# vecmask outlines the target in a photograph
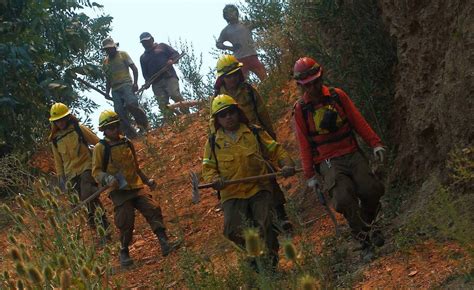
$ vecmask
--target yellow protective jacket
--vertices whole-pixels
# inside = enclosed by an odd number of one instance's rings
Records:
[[[105,173],[102,169],[105,147],[100,141],[95,147],[93,153],[93,157],[92,174],[93,176],[99,184],[104,184],[103,180],[106,176],[111,175],[115,176],[119,172],[124,176],[128,184],[123,190],[127,190],[143,188],[143,183],[137,172],[136,161],[132,152],[125,138],[121,137],[120,141],[113,143],[107,138],[104,139],[111,145],[111,150],[108,165]]]
[[[76,131],[73,124],[71,124],[66,129],[58,131],[55,135],[50,138],[54,140],[51,145],[55,164],[56,172],[58,176],[64,176],[66,180],[70,180],[84,172],[86,170],[90,170],[92,165],[92,158],[90,149],[81,141],[79,135]],[[100,140],[90,129],[80,123],[79,126],[85,141],[89,145],[95,145]]]
[[[215,152],[217,159],[217,164],[211,148],[210,140],[206,142],[204,153],[202,175],[205,182],[211,182],[220,177],[226,180],[232,180],[269,173],[268,167],[265,159],[270,161],[274,164],[277,163],[281,166],[287,165],[292,166],[294,165],[293,161],[281,145],[271,138],[269,134],[260,128],[256,130],[261,142],[257,140],[256,136],[248,126],[241,123],[240,127],[236,133],[236,142],[224,132],[222,128],[218,129],[215,136]],[[228,185],[220,191],[221,198],[221,202],[235,198],[246,199],[251,197],[261,190],[267,190],[272,192],[272,186],[269,180],[261,180],[252,182]]]
[[[234,98],[244,113],[249,120],[250,124],[254,124],[258,125],[262,127],[272,136],[276,136],[270,116],[268,112],[265,104],[262,97],[254,87],[247,83],[243,82],[234,93],[230,92],[225,89],[225,86],[221,86],[219,94],[225,94],[230,96]],[[212,105],[212,99],[211,102]]]

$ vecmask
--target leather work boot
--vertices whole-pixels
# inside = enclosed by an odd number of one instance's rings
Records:
[[[373,245],[378,246],[376,247],[381,247],[384,245],[385,241],[383,235],[380,230],[375,230],[371,233],[371,237],[370,239]]]
[[[283,204],[276,206],[275,209],[279,223],[282,229],[285,233],[292,234],[293,232],[293,226],[291,222],[288,217]]]
[[[362,249],[360,255],[362,261],[366,263],[370,262],[374,259],[375,255],[374,248],[372,244],[370,243],[361,242],[361,247]]]
[[[120,265],[123,267],[129,266],[133,264],[133,261],[129,254],[129,249],[127,248],[122,248],[120,251],[119,257],[120,261]]]
[[[181,241],[173,242],[174,243],[169,243],[168,238],[164,229],[161,229],[156,232],[157,239],[158,238],[161,249],[162,255],[164,257],[168,256],[169,254],[178,248],[181,243]]]
[[[368,232],[363,231],[356,233],[352,233],[354,238],[359,241],[360,245],[361,246],[355,250],[361,250],[360,256],[361,260],[365,263],[367,263],[371,261],[375,256],[374,247],[370,239],[369,234]]]

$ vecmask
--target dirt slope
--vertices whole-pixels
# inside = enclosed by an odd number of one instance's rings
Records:
[[[473,92],[474,77],[472,64],[474,60],[474,24],[472,17],[474,10],[474,2],[465,0],[457,1],[403,1],[381,0],[380,4],[385,24],[396,41],[398,57],[395,82],[396,90],[390,133],[397,149],[397,154],[395,166],[399,174],[413,181],[423,180],[432,173],[442,176],[444,172],[444,164],[448,154],[453,148],[466,146],[472,144],[474,135]]]

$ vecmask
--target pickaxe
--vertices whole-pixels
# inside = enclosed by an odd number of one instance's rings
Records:
[[[199,189],[210,188],[215,184],[213,183],[199,184],[199,178],[197,174],[193,172],[191,172],[192,194],[192,200],[196,205],[200,200],[200,196]],[[274,172],[276,173],[271,173],[255,176],[247,177],[239,179],[224,181],[224,186],[233,184],[249,182],[258,180],[274,178],[282,174],[279,172]],[[295,169],[295,173],[303,171],[301,169]]]

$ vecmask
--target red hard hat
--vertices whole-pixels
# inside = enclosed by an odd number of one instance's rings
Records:
[[[305,84],[314,80],[320,77],[322,72],[322,67],[313,59],[309,57],[302,57],[295,62],[294,69],[294,79],[300,84]]]

